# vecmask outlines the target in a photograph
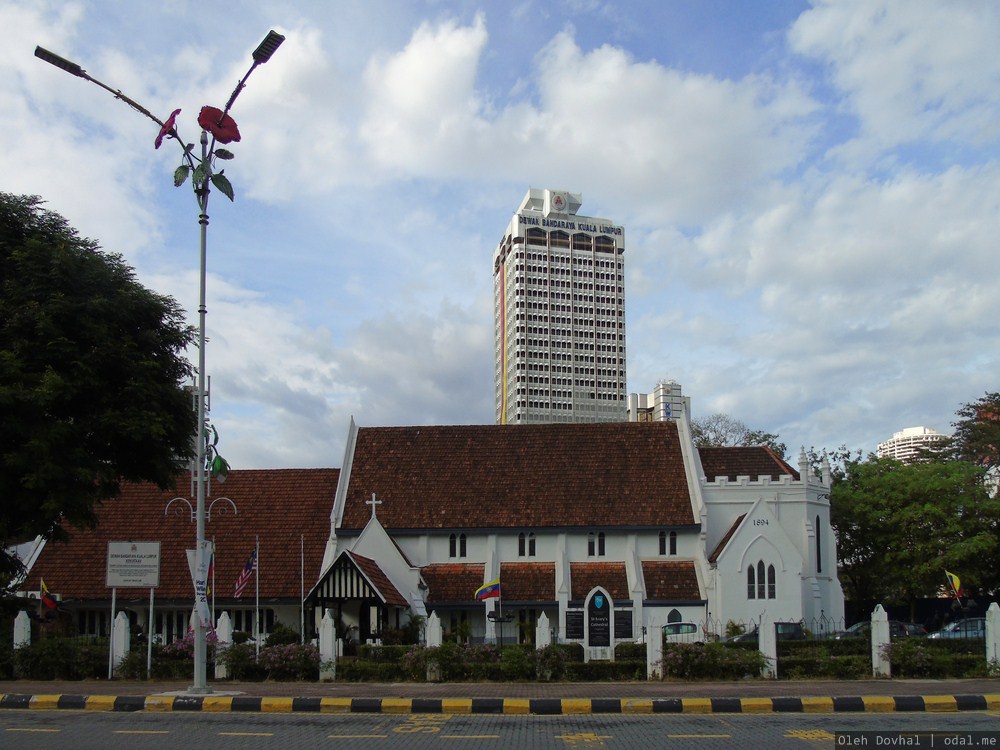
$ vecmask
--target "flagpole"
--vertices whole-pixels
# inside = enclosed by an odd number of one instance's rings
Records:
[[[216,574],[214,562],[215,538],[213,535],[212,542],[212,551],[210,560],[210,564],[212,575],[212,579],[211,583],[212,589],[212,627],[215,628],[216,618]]]
[[[259,534],[255,538],[255,583],[256,587],[255,604],[255,616],[256,636],[255,640],[256,646],[256,655],[259,656],[261,635],[259,608],[260,580],[260,557]]]
[[[498,610],[499,632],[499,649],[502,653],[503,645],[503,623],[502,600],[502,582],[498,589]],[[499,575],[498,580],[499,582]]]
[[[304,533],[300,537],[300,644],[305,644],[305,623],[304,600]]]

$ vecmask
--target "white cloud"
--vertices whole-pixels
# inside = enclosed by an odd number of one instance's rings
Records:
[[[936,142],[949,141],[977,145],[996,141],[1000,133],[996,113],[1000,100],[1000,58],[995,51],[1000,32],[1000,6],[989,0],[879,0],[851,0],[847,2],[817,1],[813,9],[803,14],[788,33],[794,51],[817,58],[829,66],[833,82],[843,94],[849,109],[859,117],[863,135],[872,140],[872,147],[884,149],[925,139]]]

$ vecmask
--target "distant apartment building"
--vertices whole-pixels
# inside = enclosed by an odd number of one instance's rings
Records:
[[[607,219],[580,215],[581,194],[533,188],[528,191],[503,234],[493,254],[495,317],[495,416],[497,424],[626,422],[626,364],[624,302],[624,228]]]
[[[879,458],[887,457],[896,459],[905,463],[909,463],[918,460],[923,452],[936,450],[941,448],[943,443],[949,439],[948,435],[939,434],[936,430],[922,426],[903,429],[893,434],[892,438],[878,444],[877,449],[877,454]]]
[[[630,393],[628,397],[628,421],[633,422],[666,421],[676,421],[682,412],[690,414],[690,397],[683,396],[681,385],[673,380],[660,380],[650,394],[638,393]]]

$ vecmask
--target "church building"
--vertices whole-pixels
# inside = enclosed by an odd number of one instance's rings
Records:
[[[330,517],[329,534],[319,580],[309,595],[318,615],[328,609],[363,638],[376,638],[384,627],[400,627],[410,616],[436,613],[446,631],[477,641],[531,641],[538,618],[545,613],[555,640],[583,642],[590,658],[602,658],[617,642],[641,640],[652,628],[674,621],[697,622],[707,637],[721,635],[730,621],[752,628],[765,614],[770,621],[803,622],[814,631],[843,621],[843,596],[836,572],[836,546],[829,515],[830,477],[826,463],[816,476],[802,455],[797,471],[766,447],[695,449],[686,415],[673,422],[361,428],[352,422]],[[476,589],[499,578],[501,597],[476,601]]]
[[[555,641],[583,643],[588,659],[609,658],[617,642],[638,641],[667,622],[696,622],[707,638],[722,634],[730,621],[752,628],[759,620],[802,622],[813,631],[843,623],[843,595],[836,573],[836,545],[830,521],[830,475],[825,463],[817,475],[801,455],[797,470],[765,447],[695,449],[685,412],[676,421],[575,424],[361,427],[351,422],[341,469],[232,471],[225,484],[212,485],[206,534],[215,541],[216,556],[211,598],[216,619],[226,611],[241,630],[266,634],[279,622],[312,637],[324,612],[332,612],[344,636],[362,644],[435,612],[447,634],[477,642],[530,642],[543,612]],[[118,608],[127,610],[135,628],[168,642],[184,635],[194,597],[185,551],[193,543],[193,525],[177,490],[162,491],[148,485],[127,485],[121,498],[100,505],[96,529],[69,529],[69,541],[47,543],[25,582],[25,594],[37,596],[43,579],[79,633],[106,634],[112,593],[105,580],[109,542],[160,542],[161,569],[153,623],[148,622],[149,589],[118,590]],[[238,598],[232,585],[256,549],[254,578]],[[499,578],[500,597],[478,601],[476,590]]]

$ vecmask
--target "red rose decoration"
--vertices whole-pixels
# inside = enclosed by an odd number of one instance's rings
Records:
[[[224,114],[220,109],[209,106],[203,106],[199,114],[198,122],[201,127],[211,133],[218,143],[227,144],[234,141],[239,142],[241,138],[236,122],[228,114]]]
[[[172,132],[175,128],[175,121],[177,116],[181,111],[181,109],[175,109],[167,119],[161,128],[155,140],[155,148],[159,149],[165,136],[175,137]]]

